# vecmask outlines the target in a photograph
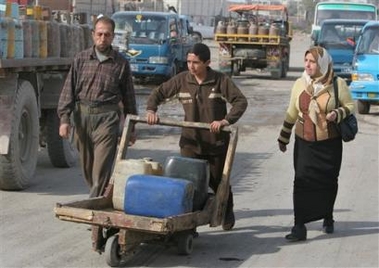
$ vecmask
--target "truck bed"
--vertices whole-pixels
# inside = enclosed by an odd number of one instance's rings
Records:
[[[52,69],[62,70],[69,69],[73,59],[71,58],[51,57],[46,58],[33,58],[11,59],[0,59],[0,69],[12,69],[12,71],[19,71],[35,69],[45,70]]]

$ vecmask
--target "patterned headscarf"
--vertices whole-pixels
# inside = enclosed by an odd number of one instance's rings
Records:
[[[304,70],[303,76],[307,84],[307,90],[311,95],[311,101],[309,105],[309,115],[313,123],[317,125],[317,115],[320,111],[318,104],[316,100],[319,95],[332,86],[334,73],[333,70],[333,64],[332,59],[328,52],[324,48],[316,46],[309,49],[305,52],[305,56],[309,53],[311,53],[315,59],[318,68],[315,75],[311,78]]]

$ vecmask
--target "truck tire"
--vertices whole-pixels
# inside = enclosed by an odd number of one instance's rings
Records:
[[[368,114],[370,109],[370,103],[366,101],[359,100],[357,101],[357,105],[358,113],[361,114]]]
[[[287,77],[287,73],[289,69],[289,60],[287,56],[285,59],[286,60],[282,62],[282,72],[281,76],[282,78],[286,78]]]
[[[75,165],[78,158],[77,151],[72,143],[72,139],[63,139],[59,134],[59,119],[57,113],[55,109],[51,109],[47,111],[46,117],[46,121],[47,133],[46,139],[48,154],[52,165],[56,167],[65,168],[71,167]],[[73,136],[73,130],[71,134]]]
[[[282,62],[279,66],[279,70],[271,71],[271,76],[273,79],[277,79],[276,80],[281,78],[282,77],[283,69],[283,64]]]
[[[4,190],[22,190],[28,187],[30,181],[33,177],[35,173],[37,163],[39,143],[39,119],[37,102],[33,87],[28,81],[23,80],[19,80],[17,90],[14,101],[13,110],[14,118],[11,123],[11,131],[9,143],[9,151],[7,155],[0,155],[0,188]]]
[[[235,76],[240,76],[240,70],[241,68],[239,63],[233,62],[232,63],[232,75]]]

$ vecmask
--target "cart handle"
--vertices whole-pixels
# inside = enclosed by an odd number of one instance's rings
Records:
[[[208,123],[198,122],[182,121],[172,120],[165,118],[160,118],[157,124],[154,125],[158,125],[170,126],[179,127],[186,127],[195,128],[206,129],[210,129],[210,124]],[[130,121],[137,123],[146,123],[147,125],[147,119],[140,116],[139,116],[128,114],[126,120],[129,118]],[[230,132],[234,131],[235,127],[233,126],[224,126],[220,129],[223,131]]]

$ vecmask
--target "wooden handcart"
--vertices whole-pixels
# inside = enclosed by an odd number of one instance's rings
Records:
[[[113,174],[104,196],[63,204],[57,203],[54,210],[56,217],[61,220],[92,225],[92,248],[99,253],[105,252],[106,261],[109,266],[117,266],[141,244],[151,241],[170,242],[175,242],[178,249],[179,254],[186,255],[191,254],[193,247],[193,243],[196,227],[209,224],[210,228],[221,225],[226,208],[229,192],[229,180],[238,138],[238,128],[231,126],[223,127],[222,131],[230,132],[230,139],[221,182],[216,193],[209,196],[203,209],[185,214],[161,218],[149,217],[126,214],[122,211],[114,209],[112,202],[113,184]],[[125,159],[133,125],[137,123],[147,123],[145,119],[129,114],[126,118],[118,152],[116,157],[115,170],[118,163]],[[160,119],[159,125],[177,127],[210,129],[210,124],[193,122],[180,122],[164,119]]]

